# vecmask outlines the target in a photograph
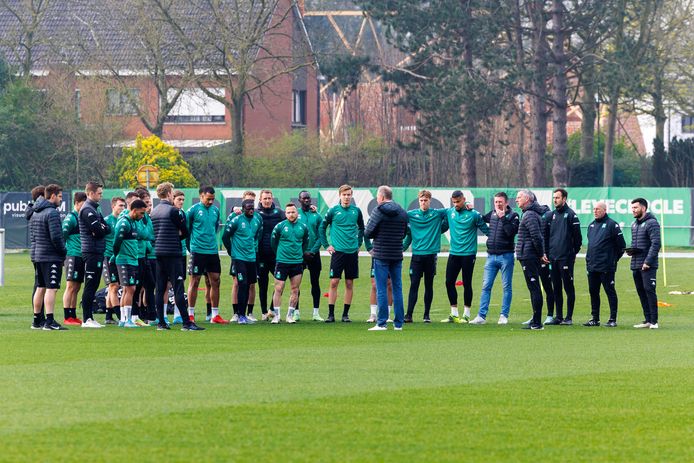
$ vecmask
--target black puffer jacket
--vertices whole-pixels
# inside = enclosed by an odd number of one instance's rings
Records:
[[[660,225],[654,216],[650,213],[646,213],[642,219],[634,221],[631,227],[632,235],[631,247],[638,250],[632,255],[630,269],[633,270],[640,270],[645,262],[650,268],[658,268],[658,254],[661,247],[661,242]]]
[[[32,262],[62,262],[65,258],[67,251],[62,233],[60,214],[54,204],[44,199],[36,201],[29,221],[30,243],[30,250]]]
[[[104,237],[110,233],[111,227],[106,223],[97,203],[91,200],[87,199],[81,209],[79,215],[79,223],[81,246],[82,253],[104,254],[105,250],[105,242]]]
[[[595,220],[589,224],[587,233],[588,239],[588,247],[586,257],[586,263],[587,271],[592,272],[612,272],[616,271],[617,263],[624,253],[625,243],[622,230],[617,222],[605,215],[603,218]]]
[[[544,247],[543,226],[542,218],[543,208],[537,202],[533,202],[523,213],[520,223],[515,251],[517,260],[527,260],[540,259],[545,253]]]
[[[188,237],[188,233],[185,216],[167,200],[162,200],[152,211],[150,216],[153,225],[155,253],[158,256],[182,256],[181,240]]]
[[[546,218],[548,232],[545,237],[545,248],[549,259],[553,261],[556,260],[574,260],[582,245],[582,238],[579,220],[574,211],[566,205],[552,211]]]
[[[270,208],[264,208],[261,203],[255,211],[261,216],[263,225],[263,233],[260,241],[258,245],[258,253],[261,259],[265,256],[271,256],[274,258],[275,253],[272,249],[271,242],[271,235],[274,228],[278,223],[286,219],[286,216],[283,210],[275,206],[274,201]]]
[[[25,211],[25,217],[27,221],[28,223],[34,213],[34,207],[42,201],[45,201],[45,198],[43,196],[39,196],[35,202],[29,202],[26,210]],[[34,262],[34,249],[32,246],[30,249],[30,257],[32,262]]]
[[[403,256],[402,243],[407,230],[408,218],[406,211],[399,205],[391,200],[376,207],[371,214],[364,232],[364,237],[373,241],[373,252],[372,254],[375,259],[395,261],[402,260]]]
[[[519,228],[519,217],[517,213],[513,212],[511,208],[507,206],[504,217],[500,219],[494,210],[483,216],[483,220],[489,224],[489,233],[487,243],[488,254],[495,255],[514,252],[514,240]]]

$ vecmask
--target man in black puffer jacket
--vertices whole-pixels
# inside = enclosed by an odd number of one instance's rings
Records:
[[[377,197],[378,207],[371,213],[370,218],[364,232],[364,237],[373,240],[373,248],[371,252],[374,260],[374,267],[377,292],[378,310],[378,323],[369,330],[385,330],[389,312],[388,308],[387,285],[389,277],[391,281],[394,309],[394,325],[396,330],[401,330],[404,322],[404,308],[402,288],[402,271],[403,249],[402,243],[407,230],[408,216],[404,209],[392,200],[392,189],[385,185],[378,188]]]
[[[274,273],[276,265],[276,256],[271,244],[271,235],[274,228],[277,224],[286,219],[284,211],[275,206],[273,195],[271,190],[262,190],[260,194],[260,199],[258,207],[256,211],[262,219],[263,227],[263,232],[261,240],[258,244],[257,261],[256,260],[259,297],[264,321],[272,319],[272,314],[268,312],[268,305],[267,296],[269,281],[269,275]],[[252,308],[248,307],[248,315],[252,315]]]
[[[520,223],[516,246],[516,257],[521,264],[530,294],[533,316],[532,321],[524,329],[543,330],[541,320],[543,301],[540,286],[540,265],[541,259],[545,252],[542,230],[543,225],[541,216],[542,208],[534,199],[533,193],[528,190],[520,190],[517,194],[516,201],[519,207],[524,211]]]
[[[658,265],[658,254],[661,246],[660,225],[654,216],[647,211],[648,203],[644,198],[636,198],[631,203],[631,209],[635,220],[631,227],[632,236],[631,247],[626,250],[631,257],[631,268],[635,285],[642,307],[645,319],[642,323],[634,325],[635,328],[645,328],[658,329],[658,312],[656,288],[656,276]]]
[[[32,259],[34,263],[36,289],[33,300],[33,309],[34,317],[31,329],[56,330],[61,330],[65,329],[54,320],[54,310],[56,293],[60,286],[62,270],[62,264],[67,252],[62,232],[60,215],[57,210],[62,201],[62,188],[54,184],[46,186],[44,195],[49,199],[37,200],[33,207],[33,211],[29,219],[29,227]],[[43,321],[42,306],[45,306],[46,318]]]
[[[497,192],[494,197],[494,210],[483,216],[483,220],[489,224],[489,233],[487,241],[488,256],[485,264],[483,284],[478,315],[469,323],[474,324],[485,324],[491,296],[491,292],[497,273],[501,271],[503,290],[501,309],[498,324],[507,324],[512,298],[512,281],[514,266],[514,242],[519,226],[519,216],[508,205],[508,195],[504,192]]]
[[[610,317],[606,327],[616,327],[618,304],[618,299],[615,287],[615,275],[618,261],[624,253],[625,241],[619,224],[609,217],[606,212],[606,203],[601,201],[595,204],[594,209],[595,220],[588,225],[588,247],[586,257],[586,263],[591,303],[591,312],[592,318],[583,326],[600,326],[600,286],[604,287],[610,307]]]
[[[28,223],[29,222],[34,212],[34,207],[39,203],[45,200],[45,185],[38,185],[31,190],[31,201],[28,205],[25,211],[25,217]],[[30,258],[33,264],[34,260],[35,261],[33,252],[30,248]],[[34,284],[34,288],[32,292],[32,306],[33,304],[33,298],[36,291],[36,284]],[[42,304],[42,309],[41,313],[43,318],[44,310]]]

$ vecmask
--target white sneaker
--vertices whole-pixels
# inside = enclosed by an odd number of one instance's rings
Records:
[[[656,324],[650,324],[649,329],[657,329],[659,328],[658,323],[654,323]]]
[[[295,319],[291,316],[287,315],[285,320],[287,324],[292,324],[296,323]],[[274,323],[274,318],[273,321],[272,323]]]
[[[384,326],[384,327],[377,325],[374,326],[368,329],[370,331],[383,331],[387,330],[387,327]]]
[[[393,323],[393,320],[390,318],[389,317],[386,321],[386,323]]]
[[[267,313],[263,314],[261,318],[263,322],[264,321],[272,321],[270,320],[274,319],[274,312],[272,311],[268,311]]]
[[[81,327],[86,328],[101,328],[104,326],[95,320],[90,318],[91,319],[88,319],[82,323]]]
[[[257,322],[257,320],[252,314],[248,314],[246,317],[248,321],[253,322],[253,323]]]
[[[645,328],[647,329],[651,327],[651,324],[647,322],[643,322],[645,323],[641,323],[633,325],[634,328],[640,329]]]
[[[499,325],[504,325],[508,324],[508,318],[505,316],[504,315],[500,315],[498,322]]]
[[[368,323],[374,323],[378,320],[377,319],[375,315],[371,315],[366,321]]]
[[[548,324],[554,321],[554,317],[550,316],[547,316],[543,324]]]
[[[522,322],[522,325],[530,325],[532,323],[533,319],[532,318],[524,322]]]
[[[477,325],[477,324],[481,325],[486,323],[486,319],[483,318],[478,315],[468,323],[473,324]]]
[[[231,323],[235,323],[238,322],[239,317],[238,314],[233,314],[233,315],[230,320]]]
[[[402,331],[403,329],[402,325],[401,327],[394,327],[394,330],[397,331]]]
[[[271,323],[274,324],[279,324],[280,322],[280,317],[278,316],[274,316],[272,319]]]

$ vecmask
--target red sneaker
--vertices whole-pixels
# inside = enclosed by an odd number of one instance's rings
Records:
[[[217,315],[211,319],[210,322],[210,323],[215,324],[229,324],[229,321],[228,321],[224,319],[219,315]]]
[[[76,326],[80,326],[82,325],[82,321],[80,319],[69,317],[71,318],[68,318],[64,319],[64,325]]]
[[[195,319],[193,315],[190,315],[189,317],[189,321],[193,323],[195,322]]]

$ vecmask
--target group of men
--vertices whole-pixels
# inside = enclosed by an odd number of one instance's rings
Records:
[[[62,202],[62,188],[55,184],[32,189],[33,203],[27,211],[35,276],[33,329],[62,330],[54,315],[56,294],[65,268],[67,286],[63,298],[64,324],[99,329],[103,326],[93,318],[92,307],[101,274],[108,288],[106,299],[106,323],[131,328],[153,325],[160,331],[179,323],[186,332],[204,330],[194,322],[200,280],[204,277],[208,321],[215,324],[249,324],[257,321],[253,314],[257,283],[263,321],[280,324],[282,294],[289,279],[290,295],[285,320],[289,324],[300,321],[299,296],[304,269],[310,271],[313,320],[334,323],[338,289],[344,273],[344,294],[341,321],[348,324],[355,280],[359,277],[359,250],[363,243],[372,256],[372,301],[370,322],[374,322],[373,331],[386,330],[391,317],[395,330],[402,330],[404,323],[412,322],[422,277],[425,281],[423,321],[429,323],[441,233],[450,232],[450,249],[444,279],[451,312],[442,322],[484,324],[487,320],[493,284],[500,271],[503,288],[499,324],[507,324],[512,300],[512,281],[515,259],[521,263],[534,314],[525,327],[534,331],[546,325],[571,325],[575,303],[574,264],[583,242],[578,218],[568,205],[566,189],[553,190],[553,209],[539,204],[531,191],[520,190],[515,199],[523,215],[514,212],[504,191],[494,195],[493,210],[484,215],[473,209],[459,189],[452,193],[450,208],[431,208],[431,191],[419,191],[419,208],[407,211],[393,201],[392,189],[387,186],[378,187],[377,205],[365,226],[361,210],[353,204],[351,185],[339,187],[339,202],[322,217],[317,211],[307,190],[300,193],[297,201],[278,208],[270,190],[261,190],[257,208],[255,192],[245,191],[241,205],[228,214],[221,241],[231,259],[233,317],[226,321],[219,313],[221,266],[217,236],[222,219],[212,186],[200,187],[198,203],[183,211],[184,193],[166,181],[155,188],[159,202],[155,208],[148,190],[139,189],[111,199],[111,214],[104,217],[99,206],[104,187],[90,181],[83,192],[74,193],[74,209],[61,221],[57,208]],[[605,202],[594,206],[594,221],[589,224],[586,261],[592,311],[586,326],[600,326],[600,287],[604,288],[611,309],[607,327],[616,327],[618,304],[615,282],[617,263],[625,252],[631,255],[631,269],[645,318],[635,328],[659,328],[655,284],[661,231],[644,198],[632,200],[632,245],[627,249],[619,224],[607,216]],[[487,257],[478,314],[472,318],[472,278],[476,259],[478,230],[487,236]],[[324,320],[319,313],[320,298],[321,246],[330,254],[329,314]],[[405,312],[402,284],[403,253],[411,246],[409,298]],[[174,300],[174,321],[167,320],[167,302],[170,289]],[[462,274],[463,314],[458,309],[458,276]],[[77,297],[83,282],[81,321],[76,314]],[[543,288],[547,304],[547,317],[542,324]],[[271,273],[275,280],[271,301],[267,297]],[[185,295],[186,268],[191,278]]]

